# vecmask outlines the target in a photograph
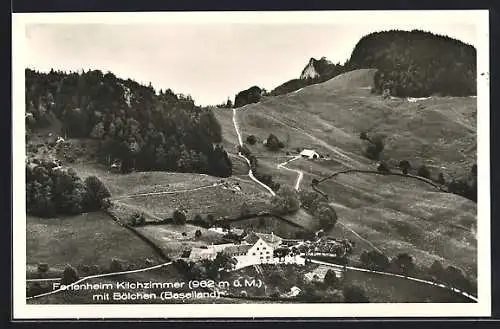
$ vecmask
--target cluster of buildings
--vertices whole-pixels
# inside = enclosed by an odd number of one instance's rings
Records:
[[[276,255],[275,250],[279,249],[288,248],[288,247],[282,238],[272,233],[271,234],[250,232],[243,240],[240,244],[231,243],[192,248],[189,253],[188,260],[195,262],[204,259],[214,259],[219,252],[223,252],[228,255],[233,257],[238,261],[234,269],[239,269],[244,267],[261,264],[295,264],[304,265],[304,259],[293,254],[281,255]]]
[[[183,254],[187,261],[197,262],[206,259],[215,259],[218,253],[222,252],[236,259],[237,263],[234,269],[238,269],[249,266],[263,264],[293,264],[304,265],[305,261],[305,257],[300,257],[300,254],[307,254],[311,256],[318,255],[326,255],[340,258],[345,256],[350,253],[353,247],[352,243],[346,239],[341,241],[327,238],[320,238],[316,241],[309,241],[286,239],[280,237],[272,233],[268,234],[255,232],[251,232],[245,236],[240,243],[231,243],[194,247]],[[211,228],[211,230],[224,232],[226,230],[219,228]],[[242,236],[244,231],[242,229],[239,235]]]

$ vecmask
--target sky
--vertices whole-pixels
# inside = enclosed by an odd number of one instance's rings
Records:
[[[476,46],[476,26],[470,22],[449,22],[438,20],[424,20],[393,23],[389,20],[379,20],[375,22],[341,23],[312,23],[302,20],[297,23],[270,24],[266,23],[219,23],[215,22],[204,24],[147,24],[57,23],[30,24],[26,26],[26,67],[48,72],[51,68],[69,71],[99,69],[105,72],[110,71],[120,78],[130,78],[144,84],[151,83],[156,90],[170,88],[176,93],[190,94],[198,105],[215,105],[234,98],[235,94],[254,85],[270,90],[291,79],[297,78],[311,57],[319,59],[324,56],[333,62],[344,63],[361,37],[372,32],[393,29],[409,30],[420,29],[449,36]]]

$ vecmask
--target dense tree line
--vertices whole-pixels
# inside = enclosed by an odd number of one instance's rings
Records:
[[[346,66],[348,70],[367,68],[378,68],[374,81],[374,92],[381,93],[387,91],[391,95],[402,97],[423,97],[435,94],[447,96],[467,96],[476,94],[476,51],[474,47],[452,38],[418,30],[408,31],[393,30],[373,33],[360,39],[354,49]]]
[[[471,168],[469,174],[463,177],[457,179],[453,179],[446,184],[449,192],[462,196],[472,201],[477,202],[477,166],[475,163]]]
[[[253,86],[245,90],[241,91],[235,96],[234,107],[237,108],[243,106],[247,104],[255,103],[259,102],[262,96],[263,96],[264,90],[257,86]]]
[[[232,164],[227,154],[219,144],[222,139],[222,128],[210,109],[196,106],[190,96],[176,95],[170,90],[156,92],[151,85],[145,86],[131,80],[120,79],[109,72],[105,74],[97,70],[79,73],[68,73],[52,71],[48,73],[41,73],[26,69],[26,97],[27,111],[26,120],[30,127],[36,127],[49,123],[51,118],[58,118],[62,122],[64,134],[69,137],[80,138],[93,138],[99,141],[101,159],[109,163],[113,160],[119,160],[123,171],[127,172],[133,168],[141,170],[162,170],[205,173],[223,177],[231,176]]]
[[[58,167],[54,167],[52,163],[48,162],[43,162],[39,164],[28,164],[26,167],[26,203],[27,213],[37,216],[44,217],[52,217],[58,215],[73,215],[85,212],[98,210],[108,206],[107,198],[111,195],[102,182],[96,176],[91,176],[82,181],[72,169],[65,170]]]
[[[374,250],[369,251],[363,251],[360,256],[360,260],[363,267],[372,270],[426,278],[434,281],[438,281],[469,292],[474,290],[474,286],[471,280],[459,269],[453,266],[447,266],[446,268],[437,260],[429,266],[419,267],[414,263],[414,258],[407,253],[400,253],[391,259],[390,259],[384,254]]]

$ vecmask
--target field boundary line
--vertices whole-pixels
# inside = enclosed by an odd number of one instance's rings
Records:
[[[135,194],[126,195],[114,197],[111,197],[110,200],[115,201],[119,201],[125,199],[137,197],[148,196],[158,195],[169,194],[185,193],[192,192],[208,188],[211,188],[223,185],[222,183],[214,183],[210,185],[206,185],[196,188],[183,190],[169,191],[151,192]]]

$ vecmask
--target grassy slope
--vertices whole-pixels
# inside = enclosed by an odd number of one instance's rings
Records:
[[[455,303],[459,302],[464,303],[471,302],[470,300],[460,295],[445,289],[433,287],[425,284],[400,278],[389,278],[375,274],[362,272],[348,271],[346,274],[346,279],[345,284],[352,284],[362,287],[366,292],[367,297],[374,303],[420,303],[424,302],[443,303]]]
[[[97,175],[109,189],[113,197],[120,198],[119,202],[128,206],[128,214],[142,211],[163,218],[171,216],[174,210],[182,208],[186,210],[189,220],[197,214],[204,216],[211,213],[217,217],[226,216],[235,216],[239,215],[243,202],[247,204],[250,210],[258,212],[265,208],[269,200],[264,190],[251,181],[245,176],[239,176],[232,178],[222,178],[201,174],[165,172],[136,172],[128,174],[114,174],[95,166],[84,164],[76,164],[72,166],[82,178],[91,175]],[[148,193],[184,191],[220,183],[222,180],[232,186],[238,183],[242,191],[235,191],[219,186],[206,188],[189,192],[171,193],[173,194],[145,195],[122,199],[119,197]],[[123,212],[123,207],[119,207],[120,215],[126,217],[127,211]]]
[[[359,138],[359,132],[364,131],[387,136],[384,154],[391,159],[406,159],[417,166],[425,157],[430,164],[435,161],[446,168],[445,173],[461,172],[465,164],[466,169],[475,161],[476,143],[476,98],[433,98],[415,103],[410,103],[404,99],[384,100],[379,96],[371,95],[369,89],[374,70],[358,70],[341,75],[324,83],[307,87],[295,93],[268,98],[263,102],[243,107],[238,113],[245,136],[251,133],[263,139],[271,132],[277,134],[280,139],[285,141],[289,149],[309,147],[314,147],[339,159],[322,141],[341,151],[352,158],[351,164],[365,165],[371,163],[361,156],[364,144]],[[300,130],[292,129],[286,125],[292,125]],[[316,140],[307,135],[312,135],[321,141]]]
[[[45,219],[27,216],[27,265],[35,265],[41,262],[48,263],[51,268],[62,268],[67,264],[77,267],[83,265],[96,265],[103,269],[109,267],[112,258],[116,258],[134,267],[144,267],[148,265],[145,259],[150,259],[156,264],[163,261],[155,255],[152,249],[129,231],[113,222],[109,216],[101,213],[89,213],[76,216]]]
[[[315,162],[300,160],[290,163],[288,167],[302,169],[314,175],[306,174],[301,186],[305,189],[315,175],[323,175],[347,168],[375,169],[377,164],[363,157],[364,142],[359,139],[359,133],[363,131],[386,135],[384,158],[393,160],[408,159],[414,166],[424,163],[435,169],[444,170],[446,178],[467,171],[475,160],[476,142],[476,100],[472,98],[433,98],[415,103],[411,103],[403,99],[385,100],[369,93],[374,70],[357,70],[337,77],[324,83],[307,87],[295,93],[268,98],[260,103],[244,106],[237,111],[244,138],[252,133],[261,141],[271,132],[285,142],[285,150],[275,153],[269,152],[260,144],[251,147],[252,151],[259,159],[262,169],[276,176],[276,181],[290,185],[294,184],[297,175],[292,172],[276,170],[276,164],[283,161],[279,159],[286,151],[294,153],[296,148],[313,148],[332,157],[330,161]],[[461,197],[437,192],[425,184],[400,177],[386,177],[361,174],[350,174],[337,177],[322,184],[322,188],[329,193],[342,223],[354,230],[391,256],[404,251],[416,256],[417,263],[429,265],[435,259],[458,266],[471,275],[476,276],[476,205]],[[225,122],[232,124],[229,113],[218,111],[218,117],[225,116]],[[349,232],[339,226],[331,233],[337,235],[340,230]],[[224,138],[228,144],[234,142],[234,136]],[[231,132],[230,126],[224,126],[224,133]]]

